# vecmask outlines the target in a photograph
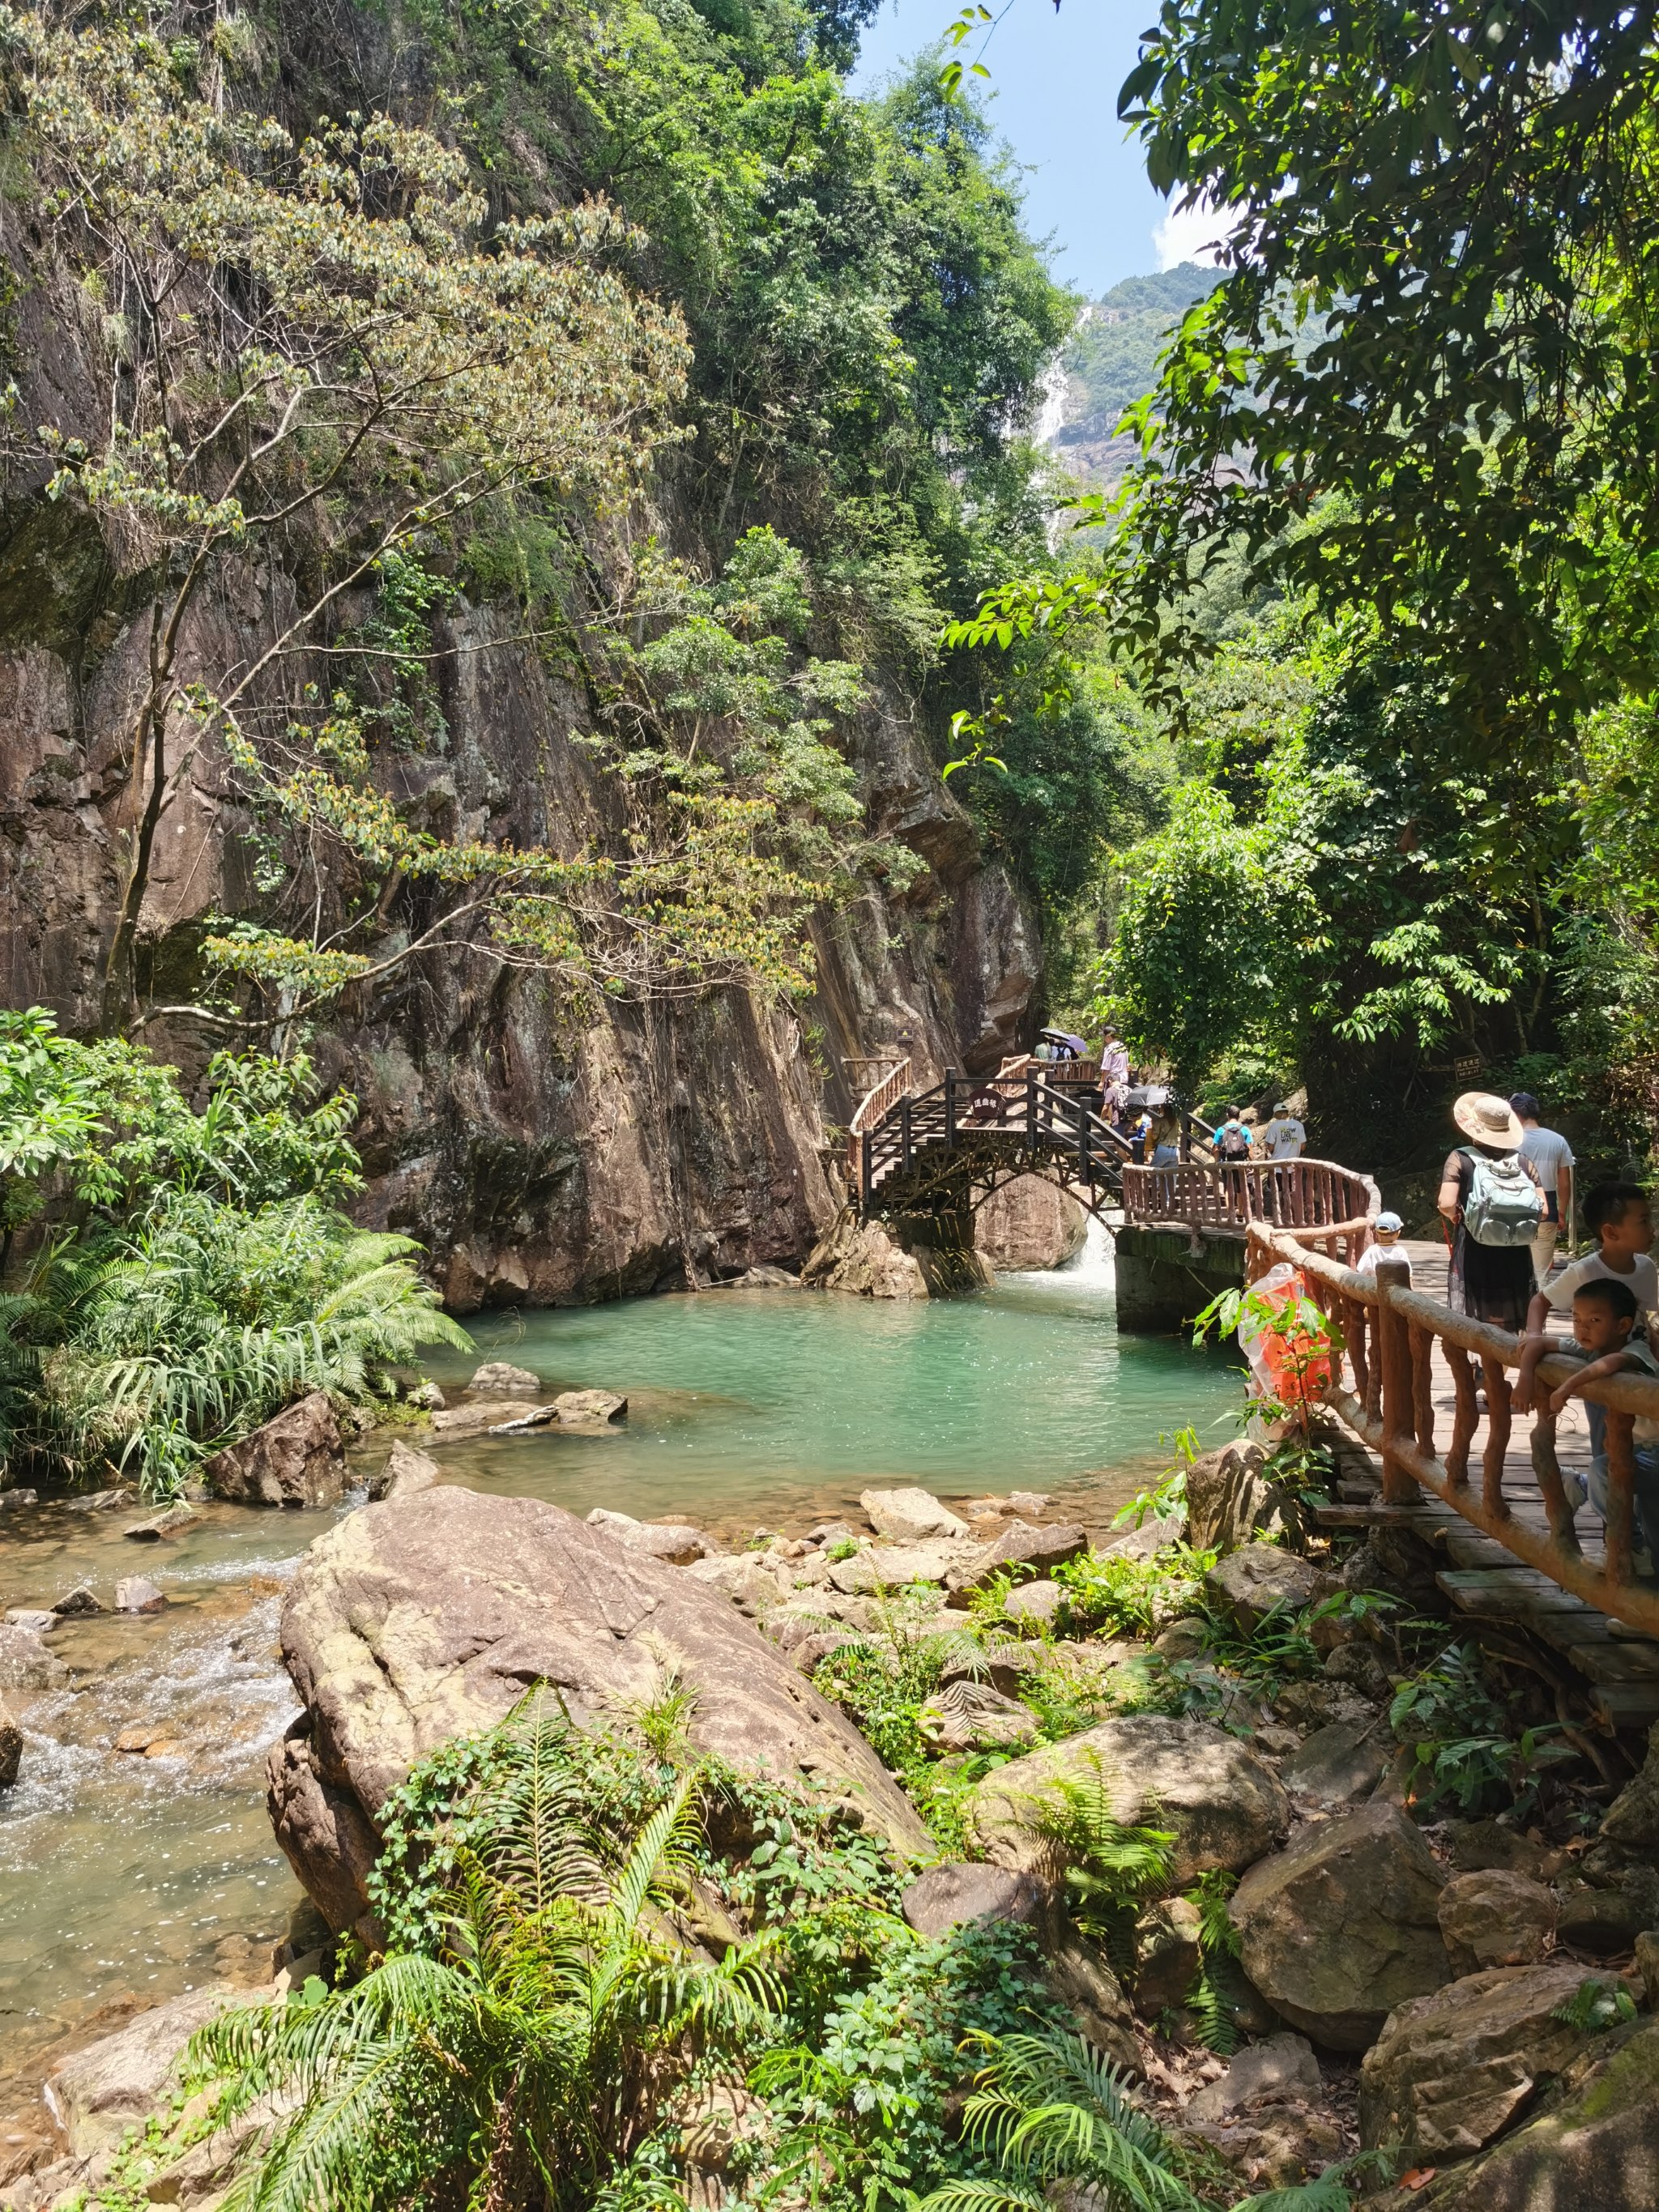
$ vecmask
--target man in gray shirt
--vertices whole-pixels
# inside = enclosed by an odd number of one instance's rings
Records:
[[[1540,1126],[1539,1100],[1529,1094],[1516,1093],[1509,1101],[1524,1129],[1519,1153],[1532,1164],[1545,1196],[1545,1214],[1532,1245],[1535,1278],[1540,1289],[1546,1283],[1553,1263],[1558,1239],[1571,1214],[1574,1158],[1568,1140],[1558,1132]]]

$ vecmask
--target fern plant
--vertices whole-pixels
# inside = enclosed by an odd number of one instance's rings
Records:
[[[698,1824],[696,1770],[682,1772],[665,1800],[623,1841],[590,1820],[577,1779],[550,1754],[556,1733],[545,1732],[482,1807],[441,1903],[437,1951],[394,1953],[350,1988],[329,1993],[315,1983],[284,2005],[229,2012],[196,2036],[189,2059],[222,2083],[217,2116],[228,2123],[270,2099],[279,2117],[259,2130],[224,2199],[225,2212],[314,2212],[339,2205],[380,2212],[422,2201],[584,2209],[617,2179],[700,2056],[734,2057],[758,2035],[781,2001],[768,1936],[733,1945],[717,1964],[674,1942],[665,1918],[689,1879]]]
[[[1585,1978],[1570,1998],[1553,2009],[1552,2018],[1583,2033],[1600,2034],[1636,2019],[1638,2010],[1628,1990],[1622,1984],[1604,1982],[1592,1976]]]
[[[1039,2032],[976,2038],[985,2060],[962,2112],[963,2138],[1000,2170],[994,2175],[969,2176],[946,2182],[923,2200],[920,2212],[1045,2212],[1056,2184],[1080,2185],[1103,2212],[1198,2212],[1197,2201],[1175,2168],[1171,2147],[1155,2122],[1130,2101],[1122,2075],[1081,2037],[1048,2027]]]
[[[1127,1966],[1131,1922],[1139,1904],[1168,1890],[1173,1862],[1175,1832],[1121,1821],[1114,1812],[1111,1775],[1097,1754],[1091,1754],[1078,1773],[1056,1776],[1042,1790],[1022,1799],[1018,1808],[1021,1826],[1042,1842],[1064,1882],[1078,1925],[1101,1942],[1116,1966]]]
[[[310,1195],[244,1212],[199,1189],[159,1197],[136,1226],[57,1259],[45,1291],[55,1305],[58,1341],[41,1358],[30,1444],[73,1474],[105,1461],[155,1495],[176,1489],[200,1458],[244,1434],[300,1395],[320,1389],[349,1400],[369,1396],[387,1368],[412,1362],[425,1345],[441,1341],[465,1349],[471,1342],[414,1272],[410,1239],[363,1231]]]
[[[1230,2057],[1237,2047],[1238,2033],[1234,2017],[1240,1993],[1236,1964],[1241,1950],[1241,1937],[1228,1910],[1228,1900],[1237,1884],[1237,1877],[1224,1869],[1207,1869],[1185,1894],[1200,1914],[1200,1966],[1185,2002],[1196,2021],[1200,2041],[1218,2055]]]

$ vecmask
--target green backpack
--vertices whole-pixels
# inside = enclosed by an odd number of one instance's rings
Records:
[[[1543,1214],[1543,1194],[1531,1179],[1517,1152],[1494,1158],[1467,1148],[1460,1148],[1472,1163],[1472,1176],[1463,1212],[1464,1225],[1473,1240],[1484,1247],[1509,1248],[1530,1244],[1538,1231]]]

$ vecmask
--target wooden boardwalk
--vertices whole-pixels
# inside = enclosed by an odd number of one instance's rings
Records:
[[[1340,1502],[1319,1516],[1327,1527],[1406,1526],[1431,1543],[1447,1562],[1436,1577],[1447,1596],[1472,1619],[1519,1626],[1562,1655],[1590,1685],[1593,1705],[1609,1729],[1642,1728],[1659,1717],[1659,1641],[1609,1618],[1524,1565],[1441,1500],[1425,1495],[1420,1504],[1394,1508],[1370,1502]],[[1516,1415],[1505,1458],[1504,1494],[1517,1522],[1544,1534],[1549,1524],[1530,1456],[1531,1418]],[[1565,1478],[1587,1475],[1589,1463],[1588,1427],[1583,1401],[1574,1399],[1559,1420],[1556,1449]],[[1412,1264],[1413,1288],[1443,1304],[1447,1288],[1447,1251],[1442,1243],[1407,1240],[1402,1248]],[[1439,1339],[1433,1339],[1431,1365],[1437,1447],[1450,1432],[1455,1401],[1450,1369]],[[1575,1528],[1586,1559],[1599,1563],[1604,1557],[1601,1522],[1588,1502],[1579,1508]],[[1470,1455],[1476,1469],[1486,1429],[1484,1419]]]

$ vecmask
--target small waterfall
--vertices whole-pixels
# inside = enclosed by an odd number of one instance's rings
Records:
[[[1054,1273],[1072,1285],[1109,1291],[1115,1289],[1115,1246],[1110,1232],[1091,1214],[1085,1217],[1085,1240],[1080,1250]]]

